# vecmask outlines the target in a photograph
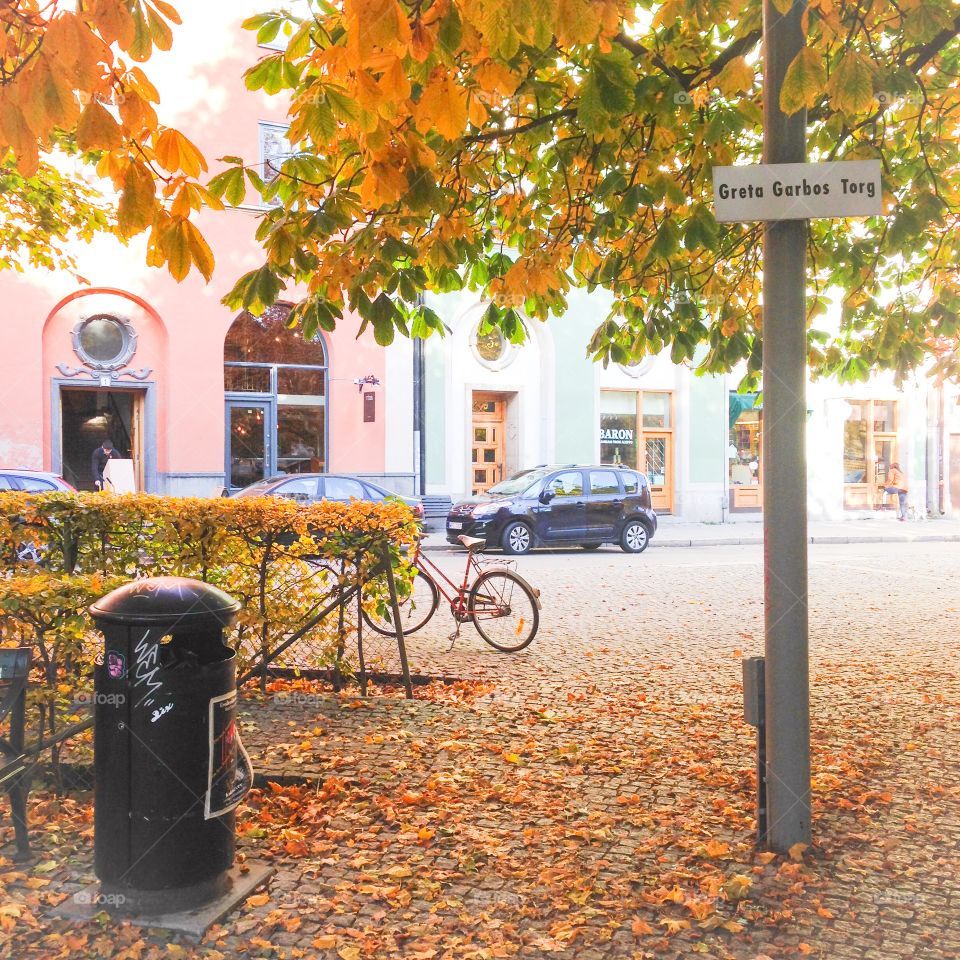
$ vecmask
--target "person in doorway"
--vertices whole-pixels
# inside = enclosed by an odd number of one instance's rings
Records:
[[[112,459],[117,459],[121,456],[114,447],[110,439],[104,439],[101,445],[95,449],[92,455],[92,472],[96,488],[103,491],[104,485],[104,470],[107,462]]]
[[[898,462],[892,462],[886,478],[886,493],[898,495],[898,521],[907,521],[907,499],[908,489],[906,485],[906,478]]]

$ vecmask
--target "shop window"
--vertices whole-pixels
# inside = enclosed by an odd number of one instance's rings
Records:
[[[326,469],[327,383],[326,351],[321,337],[305,340],[299,331],[288,326],[290,308],[279,304],[258,317],[242,313],[230,328],[225,343],[224,383],[228,409],[227,474],[232,487],[281,473],[293,474],[319,472]],[[255,442],[259,453],[255,456],[243,453],[243,445]],[[249,422],[252,416],[260,426],[252,432]]]
[[[649,480],[652,502],[655,509],[664,512],[671,511],[673,490],[672,473],[673,448],[672,393],[665,391],[603,390],[601,394],[600,423],[600,450],[602,463],[628,467],[643,471]]]
[[[889,505],[890,498],[884,489],[891,464],[899,459],[897,430],[899,411],[898,402],[886,400],[847,400],[849,411],[844,426],[844,506],[849,509],[877,509]]]
[[[643,392],[643,428],[648,429],[669,429],[671,425],[670,420],[670,402],[671,398],[669,393],[663,393]]]
[[[728,480],[730,499],[730,510],[735,511],[760,511],[762,504],[762,432],[763,414],[757,393],[730,392],[729,400]]]
[[[604,391],[601,396],[601,419],[600,428],[601,450],[601,463],[624,464],[635,469],[638,467],[637,413],[639,395],[632,391]]]

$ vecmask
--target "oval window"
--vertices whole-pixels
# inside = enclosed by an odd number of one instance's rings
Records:
[[[125,346],[125,337],[123,327],[111,317],[96,317],[87,322],[80,331],[79,338],[79,344],[85,354],[92,360],[98,363],[109,363],[115,360],[123,353]]]
[[[503,335],[499,328],[495,327],[485,334],[477,333],[475,342],[477,352],[481,359],[489,363],[495,363],[502,359],[505,351],[505,343]]]

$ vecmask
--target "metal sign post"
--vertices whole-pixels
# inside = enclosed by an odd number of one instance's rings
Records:
[[[768,843],[773,850],[785,852],[794,844],[811,842],[807,569],[807,495],[805,447],[806,383],[805,247],[807,235],[807,220],[766,221],[763,245],[764,558],[766,735],[769,826]],[[803,17],[807,0],[796,0],[786,14],[781,14],[773,0],[763,0],[763,54],[764,164],[804,163],[806,153],[806,110],[788,116],[780,110],[780,95],[787,68],[804,47]]]

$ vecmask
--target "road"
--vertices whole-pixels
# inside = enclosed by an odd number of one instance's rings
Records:
[[[324,780],[332,771],[361,785],[381,806],[389,796],[429,797],[418,820],[428,832],[449,816],[458,823],[447,841],[424,849],[417,875],[441,880],[386,928],[369,926],[364,898],[337,902],[342,921],[326,905],[327,890],[364,890],[363,878],[337,864],[324,867],[313,910],[319,932],[344,922],[366,930],[385,954],[394,954],[400,930],[425,951],[447,947],[444,957],[519,956],[598,960],[705,955],[740,960],[810,955],[835,960],[960,957],[960,772],[955,759],[960,730],[960,551],[954,543],[813,545],[809,551],[814,850],[772,862],[754,849],[754,731],[742,723],[741,657],[763,652],[762,555],[760,546],[665,547],[632,557],[615,548],[538,553],[517,559],[517,570],[543,593],[541,630],[531,647],[516,655],[498,654],[467,624],[450,648],[451,617],[443,611],[408,643],[414,671],[479,681],[472,699],[411,704],[377,696],[361,711],[319,699],[315,719],[294,703],[270,713],[251,707],[263,752],[254,764]],[[330,733],[320,753],[299,750],[295,739],[317,722]],[[430,555],[450,576],[462,575],[464,555],[438,550]],[[293,870],[274,887],[280,899],[303,889],[303,875]],[[277,729],[291,729],[287,754],[267,745]],[[401,846],[395,871],[405,870]],[[384,849],[365,839],[363,850]]]
[[[630,556],[613,546],[590,553],[577,549],[534,553],[516,559],[516,570],[542,592],[541,630],[529,650],[508,657],[487,647],[469,624],[448,652],[453,620],[443,607],[424,630],[410,639],[411,664],[420,671],[465,677],[518,676],[537,683],[567,681],[581,673],[670,666],[670,676],[684,687],[684,696],[708,696],[704,675],[739,677],[739,656],[763,653],[762,546],[708,546],[650,550]],[[897,656],[908,647],[931,654],[940,648],[940,638],[960,636],[960,550],[955,543],[812,545],[809,549],[810,656],[815,666],[862,659],[865,651],[880,657]],[[428,555],[453,580],[463,576],[464,554],[437,550]],[[509,559],[498,553],[489,554],[491,562]]]

